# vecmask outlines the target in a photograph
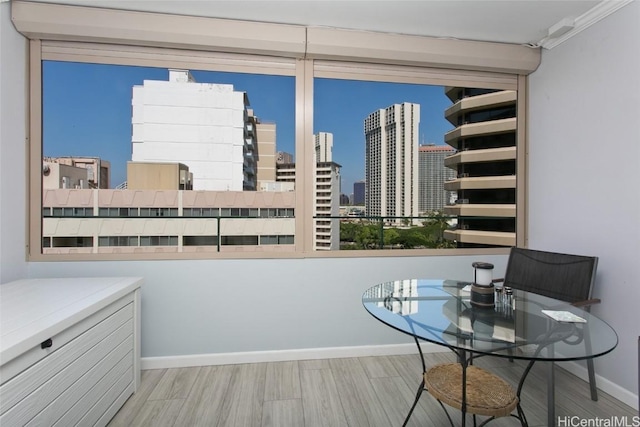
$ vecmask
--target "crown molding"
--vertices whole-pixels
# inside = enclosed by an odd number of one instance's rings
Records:
[[[576,18],[574,22],[574,28],[557,38],[544,38],[537,44],[546,49],[551,49],[561,44],[567,40],[578,34],[582,31],[613,13],[633,1],[634,0],[604,0],[584,14]]]

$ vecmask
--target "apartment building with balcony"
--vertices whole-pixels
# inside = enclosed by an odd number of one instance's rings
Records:
[[[445,135],[445,142],[457,151],[444,159],[444,165],[455,171],[456,177],[445,183],[445,190],[458,192],[455,203],[444,207],[445,214],[457,216],[457,229],[445,231],[445,239],[456,241],[459,247],[515,246],[516,242],[516,110],[517,95],[515,91],[452,87],[445,87],[446,96],[454,103],[445,112],[445,118],[456,127]]]
[[[340,216],[340,165],[334,162],[332,157],[333,145],[333,134],[328,132],[318,132],[314,137],[315,156],[314,209],[315,214],[314,241],[314,249],[319,250],[339,250],[340,232],[340,225],[338,217]]]
[[[127,162],[127,189],[88,189],[81,184],[86,181],[87,169],[46,162],[43,171],[43,254],[98,253],[172,253],[205,252],[270,252],[291,250],[294,244],[295,201],[294,192],[281,189],[269,189],[271,192],[190,191],[192,175],[186,165],[179,163]]]
[[[317,162],[315,167],[314,196],[314,211],[315,215],[314,240],[314,248],[317,250],[339,250],[340,238],[340,222],[339,218],[340,214],[340,165],[334,162]]]
[[[168,253],[197,252],[257,252],[290,251],[295,243],[295,196],[293,192],[252,192],[167,190],[66,189],[43,189],[43,254]]]
[[[169,69],[169,81],[145,80],[143,84],[133,87],[132,107],[132,160],[139,162],[177,162],[186,164],[193,174],[193,186],[194,190],[227,191],[257,190],[257,163],[256,119],[249,107],[249,99],[245,92],[235,91],[233,85],[196,82],[188,70]]]
[[[419,139],[420,105],[406,102],[401,104],[395,104],[371,113],[364,121],[365,147],[366,216],[389,217],[388,223],[402,223],[402,217],[418,217],[419,207],[418,143]]]

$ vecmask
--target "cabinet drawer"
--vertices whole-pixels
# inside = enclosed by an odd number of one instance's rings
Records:
[[[134,384],[129,380],[133,374],[133,369],[129,369],[115,382],[87,412],[76,425],[81,426],[106,426],[106,425],[134,391]],[[55,423],[55,427],[67,427],[69,424]]]
[[[132,349],[133,340],[130,336],[79,380],[61,394],[48,406],[25,425],[29,427],[58,424],[62,426],[74,426],[100,398],[123,376],[129,384],[133,382],[133,375],[132,362],[133,358]]]
[[[34,394],[38,396],[32,403],[27,399],[24,403],[31,405],[37,402],[47,405],[89,370],[92,366],[103,358],[129,336],[133,334],[133,304],[129,303],[112,314],[97,323],[92,322],[93,326],[76,338],[70,341],[31,367],[0,386],[0,399],[3,413],[0,424],[4,424],[5,416],[10,417],[9,411],[19,411],[19,406],[14,410],[13,406],[20,402],[28,396]],[[39,403],[29,409],[32,417],[43,408],[38,409]]]
[[[3,384],[21,372],[58,350],[77,337],[104,320],[122,308],[133,302],[133,295],[129,294],[64,330],[51,338],[51,347],[43,349],[40,344],[33,347],[18,357],[9,361],[0,366],[0,378]]]
[[[93,395],[93,401],[97,401],[96,395],[101,396],[105,389],[102,381],[114,376],[119,377],[127,370],[131,370],[133,359],[132,355],[133,343],[132,336],[128,334],[120,344],[114,345],[111,352],[107,351],[100,355],[104,349],[97,349],[97,346],[80,359],[70,365],[46,383],[6,412],[0,418],[0,425],[15,426],[29,425],[36,426],[51,425],[72,408],[84,414],[90,406],[78,406],[77,402]],[[123,338],[120,333],[115,333],[104,341],[105,345],[111,346]],[[87,364],[95,364],[87,371]],[[94,362],[94,360],[102,356],[102,358]],[[129,380],[134,380],[130,375]]]

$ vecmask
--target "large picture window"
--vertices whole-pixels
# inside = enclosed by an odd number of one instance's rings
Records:
[[[280,51],[246,44],[247,33],[239,30],[228,38],[239,45],[211,52],[189,42],[109,44],[74,36],[74,41],[31,41],[30,206],[30,256],[34,259],[178,258],[378,256],[425,255],[470,248],[504,248],[524,242],[524,233],[524,153],[525,79],[516,72],[473,71],[468,68],[428,67],[429,57],[384,49],[374,52],[357,50],[358,41],[345,41],[346,49],[336,48],[336,54],[317,53],[331,45],[334,30],[291,32],[306,37],[307,50],[286,43],[289,30],[266,26],[264,37],[278,39]]]

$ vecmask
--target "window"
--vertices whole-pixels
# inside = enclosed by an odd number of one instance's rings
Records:
[[[257,245],[257,237],[249,230],[247,239],[238,234],[238,227],[228,222],[231,218],[251,220],[258,229],[265,232],[290,234],[293,229],[294,182],[286,188],[286,201],[281,200],[276,173],[276,150],[294,154],[294,77],[192,69],[160,68],[44,60],[43,65],[43,161],[49,173],[42,177],[43,195],[43,238],[55,238],[65,227],[57,227],[56,218],[84,217],[98,244],[93,252],[104,253],[99,247],[119,247],[120,252],[134,253],[137,246],[177,246],[178,253],[186,246],[218,247],[218,231],[223,238],[222,245]],[[177,229],[177,237],[155,236],[116,236],[114,232],[125,232],[141,227]],[[55,179],[58,170],[70,175],[65,182],[88,182],[88,188],[73,188],[69,185],[61,186]],[[67,207],[70,202],[76,205],[98,205],[96,218],[91,207]],[[260,217],[260,209],[276,212],[274,216]],[[292,218],[287,227],[280,218]],[[154,226],[168,220],[173,222]]]
[[[220,217],[220,208],[184,208],[183,211],[183,217]]]
[[[218,236],[183,236],[183,246],[218,246]]]
[[[172,246],[174,253],[197,251],[197,247],[246,246],[228,251],[238,254],[257,246],[285,245],[289,248],[260,249],[265,256],[288,256],[287,250],[311,256],[317,251],[375,250],[380,254],[397,255],[396,249],[509,246],[523,241],[523,197],[524,157],[516,154],[524,142],[524,74],[536,67],[540,56],[526,48],[477,43],[471,56],[466,47],[452,41],[414,38],[407,44],[385,34],[371,34],[365,47],[348,31],[260,24],[261,38],[250,42],[252,23],[233,24],[219,40],[237,40],[229,45],[216,45],[216,35],[201,47],[180,33],[185,24],[177,15],[173,45],[163,47],[153,14],[137,15],[136,23],[151,40],[135,40],[136,35],[107,30],[96,43],[84,28],[101,21],[105,12],[93,8],[78,14],[73,6],[64,11],[84,25],[77,27],[50,22],[31,42],[31,70],[32,106],[30,167],[34,215],[30,215],[30,257],[77,253],[60,244],[62,225],[80,220],[92,243],[82,252],[118,245],[120,253],[136,253],[129,237],[137,237],[139,246]],[[162,230],[171,236],[135,235],[132,230]],[[28,17],[18,7],[14,21],[20,31]],[[474,231],[495,233],[495,242],[473,237]],[[447,148],[424,157],[417,146]],[[436,58],[444,45],[451,46],[449,60]],[[490,187],[477,188],[478,178],[491,178]],[[452,175],[430,173],[442,164]],[[439,193],[437,199],[420,197],[425,192]],[[28,7],[45,9],[58,6],[33,4]],[[380,50],[367,47],[377,40]],[[203,92],[217,96],[198,98]]]
[[[178,246],[178,236],[140,236],[140,246]]]
[[[135,217],[139,216],[139,212],[138,208],[104,208],[100,207],[99,210],[99,217]]]
[[[235,246],[233,245],[249,246],[253,246],[258,245],[258,236],[254,235],[229,235],[227,236],[222,236],[221,239],[222,245]]]
[[[43,217],[89,217],[93,216],[93,208],[87,208],[83,207],[73,208],[69,207],[65,208],[59,207],[43,207]]]
[[[93,247],[93,238],[88,236],[78,237],[68,237],[61,236],[57,237],[53,237],[51,240],[51,246],[54,248],[70,248]]]
[[[260,238],[260,245],[290,245],[294,243],[294,235],[261,235]]]
[[[98,246],[139,246],[139,240],[138,236],[100,236],[98,239]]]
[[[140,208],[140,217],[178,217],[178,208]]]
[[[314,134],[317,140],[330,141],[321,153],[316,143],[315,203],[313,215],[315,250],[339,250],[422,249],[512,246],[516,241],[516,165],[517,125],[516,121],[517,89],[515,85],[506,89],[456,87],[431,84],[429,77],[390,72],[384,81],[377,81],[366,69],[356,75],[349,75],[339,65],[320,63],[314,81]],[[339,188],[348,204],[340,206],[331,200],[331,192],[323,161],[334,161],[335,193]],[[355,204],[356,185],[365,185],[364,196]],[[457,154],[460,146],[475,153],[463,156]],[[470,123],[482,124],[473,128],[463,127]],[[461,199],[472,206],[460,206]],[[483,182],[476,177],[493,178]]]

